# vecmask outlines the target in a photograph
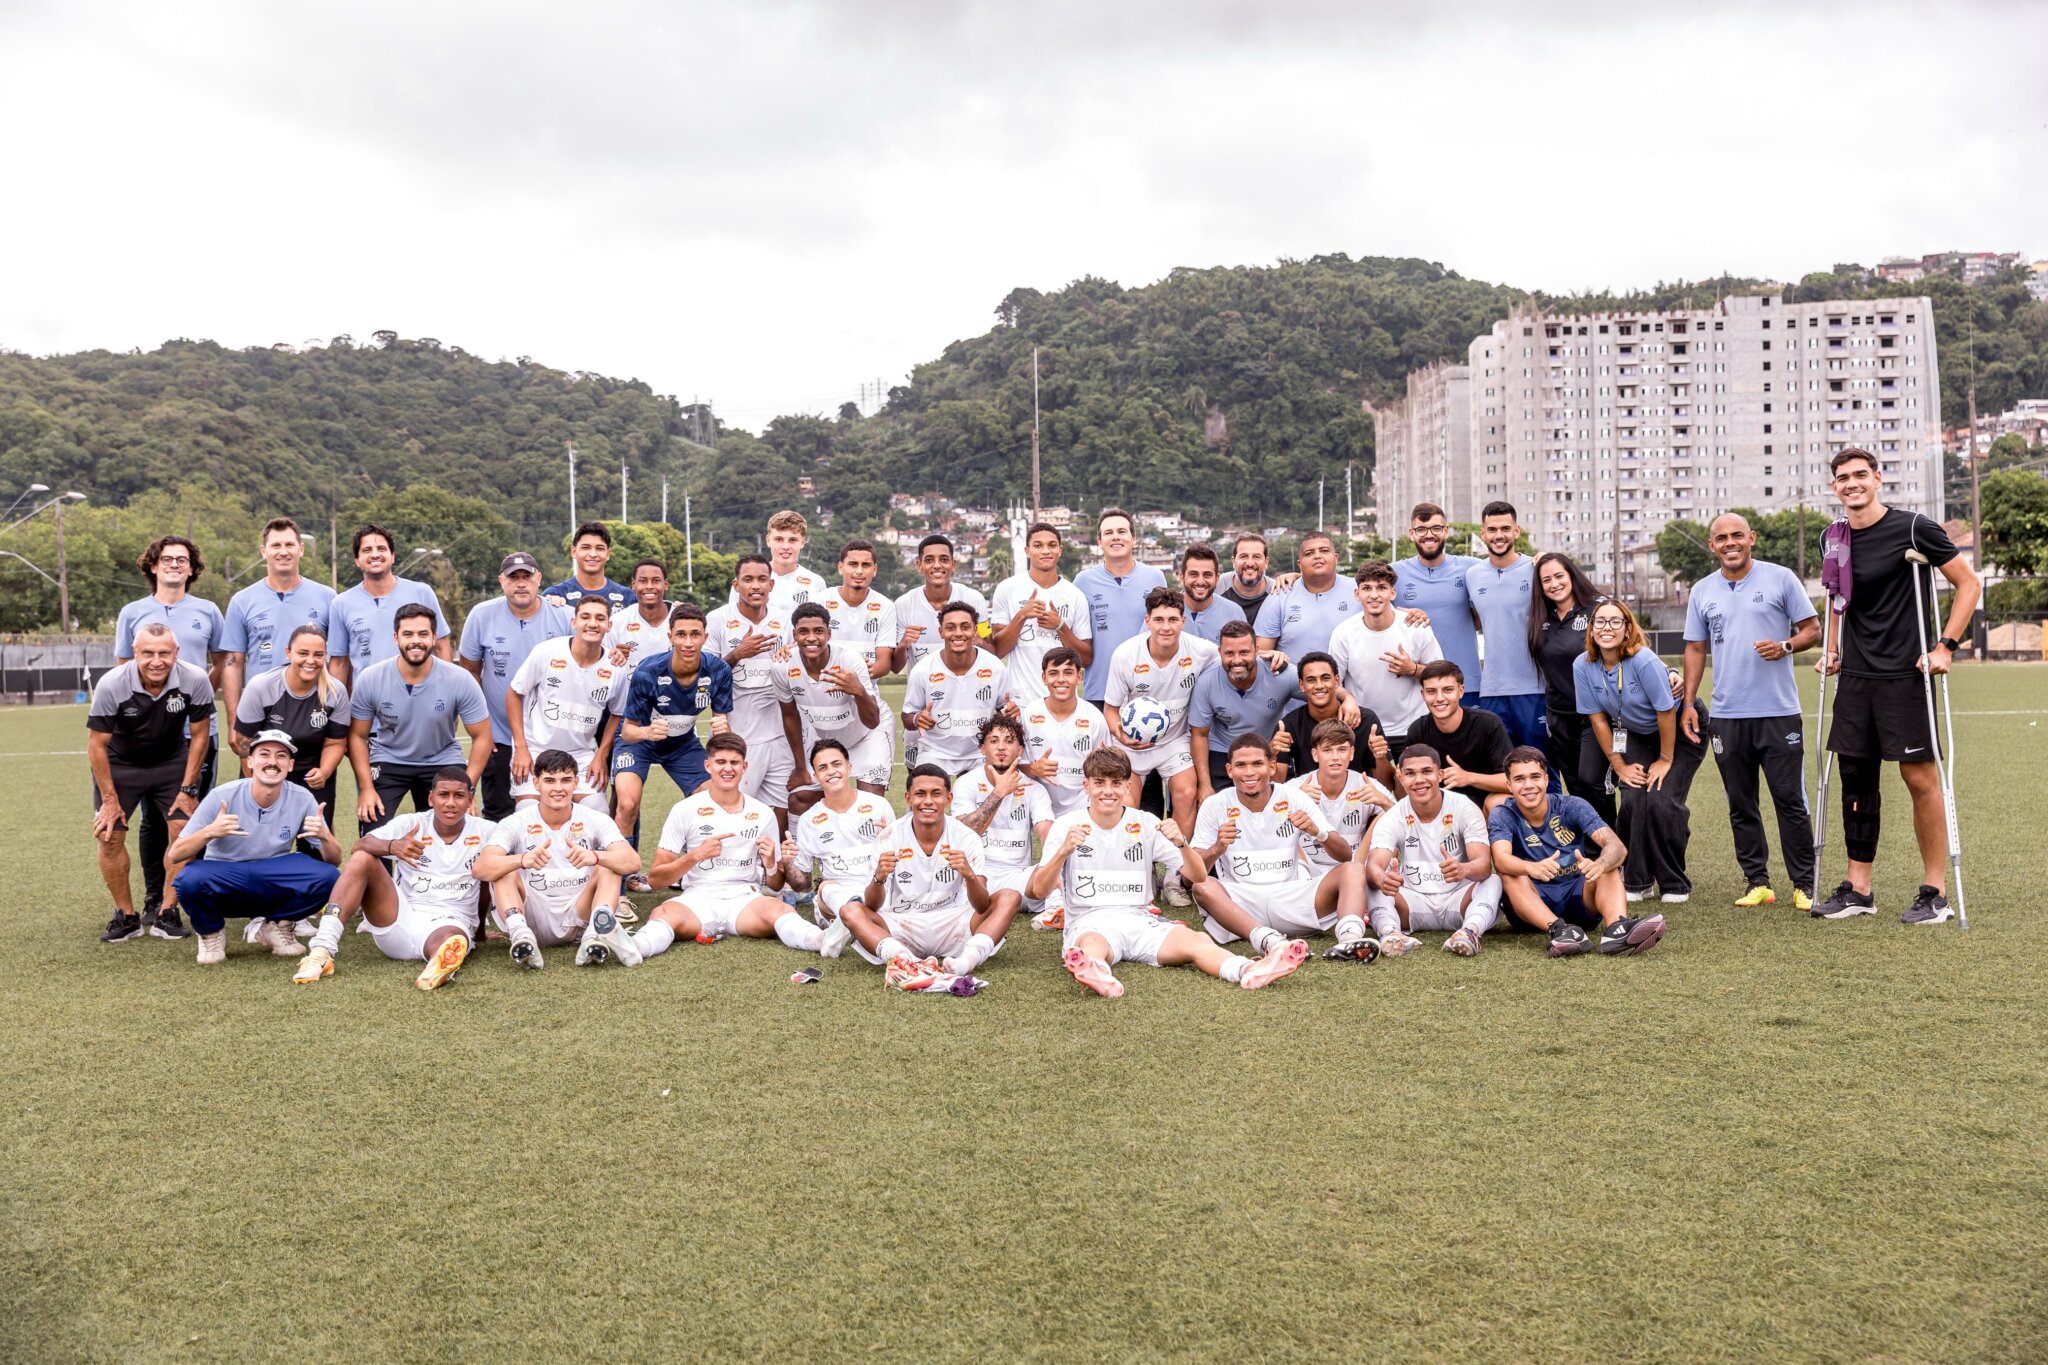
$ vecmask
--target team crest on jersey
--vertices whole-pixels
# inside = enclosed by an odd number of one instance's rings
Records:
[[[1131,844],[1125,847],[1122,855],[1127,862],[1138,862],[1144,860],[1145,854],[1142,845]]]
[[[184,698],[180,694],[172,693],[165,700],[165,711],[175,714],[185,709],[186,703]]]
[[[310,713],[310,723],[316,727],[321,727],[327,724],[330,714],[326,709],[317,708]]]

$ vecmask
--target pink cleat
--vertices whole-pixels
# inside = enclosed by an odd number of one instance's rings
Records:
[[[1308,945],[1301,940],[1289,939],[1273,945],[1268,952],[1248,966],[1240,979],[1240,985],[1246,990],[1259,989],[1291,974],[1300,967],[1308,955]]]
[[[1063,964],[1079,983],[1088,989],[1106,998],[1119,998],[1123,993],[1123,987],[1112,975],[1107,964],[1090,956],[1078,948],[1070,948],[1063,955]]]

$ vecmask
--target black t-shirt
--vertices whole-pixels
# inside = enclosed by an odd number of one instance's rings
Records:
[[[131,660],[103,674],[94,688],[87,719],[88,731],[110,734],[109,761],[137,768],[159,767],[185,758],[188,747],[188,725],[213,718],[215,704],[213,691],[205,671],[182,661],[175,662],[162,690],[152,696],[142,684],[136,663]]]
[[[240,696],[233,730],[251,739],[262,730],[283,730],[293,741],[297,750],[293,772],[302,773],[318,766],[325,739],[347,737],[349,726],[348,694],[338,684],[330,683],[333,692],[324,698],[317,687],[305,697],[296,696],[285,683],[283,668],[254,677]]]
[[[1271,593],[1265,588],[1256,594],[1246,595],[1240,593],[1237,579],[1234,573],[1226,576],[1225,582],[1218,594],[1240,607],[1247,623],[1256,623],[1259,608]]]
[[[1959,553],[1940,524],[1918,513],[1891,507],[1874,525],[1850,532],[1851,581],[1850,604],[1843,623],[1842,672],[1847,675],[1875,678],[1916,676],[1921,641],[1913,619],[1915,592],[1912,575],[1923,571],[1903,558],[1909,548],[1918,549],[1936,568],[1947,563]],[[1920,585],[1921,610],[1930,612],[1928,580],[1923,575]],[[1926,640],[1930,649],[1939,635],[1939,627],[1929,615]]]
[[[1295,707],[1281,718],[1281,728],[1290,736],[1291,746],[1284,758],[1295,777],[1315,769],[1311,740],[1312,733],[1321,722],[1312,719],[1306,704]],[[1375,764],[1367,741],[1372,729],[1381,724],[1374,710],[1361,707],[1361,720],[1354,730],[1353,754],[1349,766],[1352,771],[1369,773]]]
[[[1426,712],[1409,726],[1405,743],[1410,748],[1419,743],[1433,747],[1439,755],[1469,772],[1490,775],[1504,774],[1508,755],[1514,746],[1504,723],[1490,711],[1468,707],[1462,709],[1462,720],[1456,732],[1446,734],[1437,728],[1434,716]],[[1479,805],[1490,793],[1474,787],[1452,788]]]
[[[1539,623],[1540,639],[1537,661],[1545,683],[1546,705],[1548,709],[1567,714],[1577,714],[1577,696],[1572,665],[1585,654],[1585,637],[1591,610],[1582,603],[1560,616],[1552,603]]]

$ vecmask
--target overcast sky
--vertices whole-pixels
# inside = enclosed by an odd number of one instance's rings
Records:
[[[1555,290],[1633,286],[1723,272],[1788,277],[1836,262],[1952,248],[2048,251],[2048,5],[2028,3],[1371,3],[1367,0],[1040,0],[1036,3],[603,3],[103,4],[0,0],[1,346],[38,353],[152,345],[181,334],[241,346],[392,329],[480,352],[645,379],[661,392],[714,398],[725,420],[754,429],[780,411],[832,411],[865,381],[895,382],[954,338],[985,331],[1003,294],[1096,273],[1135,286],[1180,265],[1253,264],[1326,252],[1425,256],[1471,277]]]

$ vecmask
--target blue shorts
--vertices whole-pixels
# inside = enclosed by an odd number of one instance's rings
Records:
[[[1583,900],[1584,880],[1582,876],[1574,875],[1545,883],[1531,879],[1531,883],[1546,907],[1552,914],[1584,930],[1593,931],[1600,927],[1599,916],[1590,910]]]
[[[707,779],[702,746],[694,743],[663,755],[656,754],[652,745],[643,742],[624,745],[614,761],[614,776],[631,774],[644,783],[651,768],[659,767],[667,774],[681,792],[687,795]]]
[[[298,920],[323,909],[339,876],[339,868],[297,851],[265,859],[238,861],[201,858],[182,868],[174,882],[178,900],[196,933],[218,933],[228,918],[258,917],[279,920]]]
[[[1541,692],[1497,697],[1490,696],[1466,697],[1465,705],[1476,705],[1493,713],[1502,720],[1515,746],[1531,746],[1541,750],[1546,749],[1548,733],[1545,695]]]

